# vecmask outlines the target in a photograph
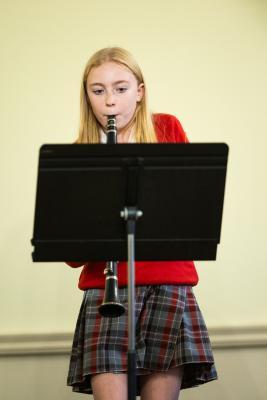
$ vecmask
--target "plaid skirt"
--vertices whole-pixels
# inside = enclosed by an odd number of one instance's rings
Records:
[[[206,326],[192,290],[191,286],[159,285],[155,286],[136,286],[136,353],[137,395],[141,395],[138,376],[149,373],[166,371],[172,367],[184,366],[181,389],[199,385],[218,378],[217,377],[211,346]],[[68,375],[67,384],[73,387],[73,392],[92,393],[90,378],[92,374],[108,372],[118,373],[127,372],[127,292],[127,288],[119,288],[119,301],[126,306],[125,314],[116,318],[101,317],[98,312],[98,307],[103,302],[104,289],[92,289],[85,291],[75,331]]]

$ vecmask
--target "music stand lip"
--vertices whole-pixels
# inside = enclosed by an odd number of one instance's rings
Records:
[[[143,155],[162,155],[162,151],[167,151],[169,156],[188,156],[188,154],[202,156],[209,155],[212,150],[218,158],[221,154],[224,157],[228,155],[229,149],[229,145],[223,142],[203,143],[194,142],[194,143],[169,143],[128,143],[114,144],[105,144],[105,145],[97,143],[91,144],[44,144],[40,147],[39,156],[44,158],[65,157],[71,150],[72,156],[76,155],[80,157],[95,154],[95,149],[101,149],[101,153],[96,154],[99,157],[115,157],[127,151],[127,155],[132,156],[140,156],[140,149],[142,149]]]

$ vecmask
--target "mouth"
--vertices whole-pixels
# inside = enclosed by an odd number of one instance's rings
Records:
[[[104,116],[108,118],[109,117],[111,117],[115,118],[119,115],[117,114],[107,114]]]

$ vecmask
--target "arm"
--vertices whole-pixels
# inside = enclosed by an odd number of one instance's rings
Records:
[[[82,266],[85,265],[85,262],[65,262],[66,264],[73,268],[77,268]]]
[[[159,142],[172,143],[188,143],[189,141],[183,128],[179,120],[175,116],[167,114],[154,114],[153,116],[154,124],[156,132]]]

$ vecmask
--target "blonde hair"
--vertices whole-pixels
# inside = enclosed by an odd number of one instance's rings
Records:
[[[89,99],[86,86],[88,76],[92,68],[97,67],[106,62],[111,61],[127,67],[133,74],[136,77],[138,84],[144,84],[144,79],[141,71],[138,65],[130,53],[125,49],[118,47],[107,47],[109,48],[104,48],[95,53],[87,62],[83,75],[80,94],[80,118],[79,135],[76,143],[100,143],[100,125],[93,112]],[[157,142],[156,134],[154,128],[151,115],[148,109],[146,90],[140,102],[138,102],[133,119],[132,124],[135,134],[136,142],[143,142],[147,143],[152,142]]]

